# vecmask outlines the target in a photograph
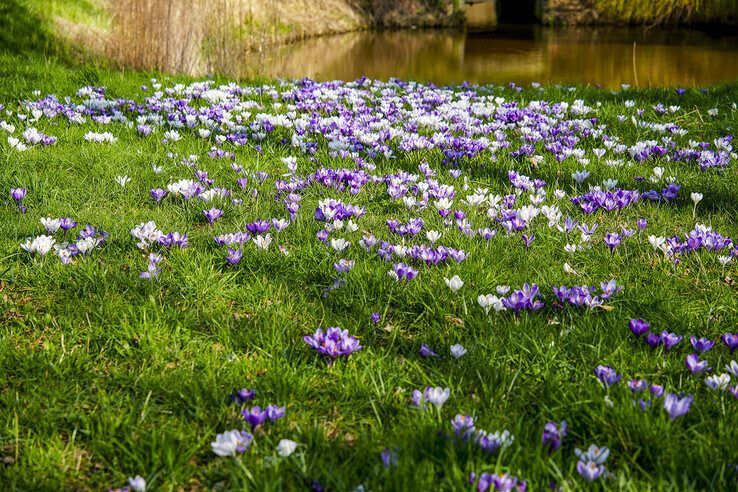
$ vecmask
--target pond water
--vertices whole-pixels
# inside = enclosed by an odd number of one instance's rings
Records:
[[[274,48],[263,48],[255,52],[244,47],[244,30],[234,36],[236,21],[228,24],[221,15],[208,15],[206,10],[190,8],[190,4],[209,5],[188,0],[186,8],[172,8],[181,4],[169,2],[168,7],[154,10],[125,8],[116,14],[109,42],[109,54],[125,66],[205,76],[210,73],[221,73],[233,77],[274,77],[354,80],[363,76],[385,80],[392,77],[444,84],[468,81],[474,83],[581,83],[616,87],[623,83],[641,87],[707,85],[738,79],[738,32],[719,35],[703,31],[632,28],[573,28],[557,29],[536,25],[511,26],[497,25],[491,3],[480,4],[468,12],[469,30],[431,30],[367,31],[318,37]]]
[[[467,81],[475,83],[582,83],[615,87],[625,83],[640,87],[706,85],[738,79],[738,36],[713,36],[705,32],[681,30],[668,31],[620,28],[585,29],[573,28],[557,30],[539,26],[511,26],[483,32],[464,32],[441,30],[378,32],[360,32],[313,39],[244,58],[243,68],[269,76],[295,78],[306,76],[319,80],[341,79],[351,80],[364,76],[381,79],[396,77],[445,84]]]

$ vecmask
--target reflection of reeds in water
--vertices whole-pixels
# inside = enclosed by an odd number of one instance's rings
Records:
[[[232,75],[237,74],[237,61],[248,51],[261,51],[265,48],[315,35],[347,31],[361,27],[364,20],[361,13],[342,0],[118,0],[110,3],[112,25],[106,48],[107,55],[121,65],[141,69],[152,69],[197,75],[209,72],[215,72]]]

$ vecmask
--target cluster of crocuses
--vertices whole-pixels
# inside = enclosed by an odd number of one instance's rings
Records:
[[[652,398],[664,398],[662,406],[669,416],[671,420],[675,420],[689,412],[693,397],[689,395],[668,394],[664,395],[664,390],[663,386],[655,384],[649,385],[647,381],[643,379],[634,379],[629,381],[627,385],[635,396],[646,394],[647,389]],[[609,366],[599,365],[595,370],[595,374],[605,388],[609,388],[615,385],[622,379],[622,375],[617,373],[613,368]],[[642,410],[648,409],[653,401],[644,399],[641,395],[638,400],[638,404]],[[612,404],[610,400],[606,397],[606,401]]]
[[[47,217],[40,220],[48,235],[41,235],[34,238],[27,238],[26,242],[20,245],[22,249],[30,253],[45,257],[53,248],[63,264],[70,264],[75,256],[83,256],[88,254],[97,247],[105,242],[108,236],[107,232],[98,229],[88,224],[76,234],[72,241],[64,241],[67,233],[79,224],[70,217],[55,218]],[[57,242],[56,235],[62,235],[62,242]]]
[[[314,334],[304,336],[303,339],[307,345],[318,353],[324,356],[329,362],[339,357],[348,357],[349,355],[362,349],[359,340],[350,335],[348,330],[343,330],[337,327],[329,327],[324,331],[318,328]]]
[[[497,491],[500,492],[526,492],[527,488],[527,482],[507,473],[503,473],[499,474],[495,473],[483,472],[477,477],[475,473],[471,473],[468,479],[469,484],[473,485],[476,481],[476,486],[477,492]]]
[[[137,247],[142,251],[147,252],[147,269],[139,274],[139,278],[153,280],[157,278],[161,271],[159,264],[164,258],[162,254],[152,251],[153,247],[158,245],[159,248],[170,249],[172,248],[185,249],[189,247],[188,236],[175,231],[165,234],[160,230],[154,221],[150,221],[145,223],[141,223],[134,227],[130,232],[133,237],[138,240]]]
[[[618,285],[613,278],[609,281],[600,283],[600,295],[594,295],[597,291],[597,287],[584,285],[568,287],[564,285],[557,287],[553,287],[553,292],[561,303],[579,307],[584,306],[590,308],[601,307],[608,300],[622,290],[622,286]]]
[[[457,414],[451,422],[454,434],[460,438],[474,442],[480,449],[488,453],[493,454],[510,447],[513,443],[515,438],[508,430],[489,432],[476,428],[473,417],[466,415]]]
[[[575,453],[579,460],[576,466],[576,470],[585,480],[590,481],[596,480],[607,473],[604,464],[609,456],[610,452],[607,447],[600,447],[593,444],[585,451],[575,448]]]
[[[590,214],[600,209],[607,211],[621,210],[638,201],[640,196],[639,192],[635,190],[616,189],[611,191],[593,190],[582,195],[571,198],[571,202],[575,205],[578,205],[584,214]]]
[[[243,430],[234,429],[217,435],[215,441],[211,443],[211,447],[214,453],[220,456],[232,456],[236,454],[243,454],[250,446],[254,438],[253,434]],[[275,422],[285,416],[286,408],[270,404],[263,409],[257,405],[250,408],[242,408],[241,414],[246,423],[251,427],[251,432],[262,426],[267,421]],[[255,390],[244,388],[234,391],[230,396],[231,400],[238,405],[243,406],[251,401],[255,398],[256,394]],[[282,445],[287,440],[282,440],[279,445]],[[293,440],[288,442],[295,444]]]

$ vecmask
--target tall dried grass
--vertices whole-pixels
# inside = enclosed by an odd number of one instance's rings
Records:
[[[112,20],[104,54],[122,65],[137,68],[152,68],[173,72],[196,74],[211,71],[229,73],[228,66],[246,51],[260,51],[271,46],[311,36],[355,30],[366,26],[367,22],[363,12],[342,0],[189,0],[118,0],[109,3]]]
[[[738,21],[738,0],[597,0],[596,7],[605,17],[617,22],[632,24],[676,24],[694,22],[717,22],[722,23]]]

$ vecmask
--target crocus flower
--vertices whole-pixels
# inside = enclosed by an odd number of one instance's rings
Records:
[[[660,345],[662,341],[661,336],[653,333],[648,333],[644,339],[647,344],[652,348],[654,349]]]
[[[230,396],[231,400],[238,404],[243,404],[247,402],[252,400],[255,396],[255,390],[243,388],[244,389],[235,390]]]
[[[447,286],[451,289],[453,293],[455,293],[463,287],[464,283],[460,278],[458,275],[454,275],[451,279],[445,278],[444,279],[445,282]]]
[[[72,219],[73,218],[67,217],[63,217],[59,219],[59,226],[61,230],[65,232],[77,226],[77,222]]]
[[[346,357],[352,353],[361,350],[362,347],[357,339],[349,334],[348,330],[342,330],[336,327],[329,327],[324,334],[323,329],[317,329],[313,335],[303,337],[304,341],[317,352],[322,355],[329,358]]]
[[[265,412],[266,410],[267,417],[271,422],[275,422],[280,419],[283,418],[286,412],[286,408],[271,404],[266,407]]]
[[[378,324],[379,323],[381,318],[379,313],[375,312],[376,313],[372,313],[370,317],[370,321],[374,324]]]
[[[228,253],[226,259],[229,264],[234,265],[238,264],[241,260],[243,253],[242,248],[233,249],[228,247]]]
[[[629,328],[633,334],[637,337],[639,337],[650,330],[650,325],[647,321],[640,319],[631,319],[629,322]]]
[[[288,439],[281,439],[278,444],[276,449],[279,456],[282,457],[289,457],[296,449],[300,444],[296,442]]]
[[[398,457],[397,450],[386,448],[380,453],[380,457],[385,468],[389,468],[390,466],[397,465]]]
[[[559,448],[568,432],[568,426],[565,420],[558,424],[552,421],[545,424],[542,435],[542,444],[547,445],[549,449],[549,453],[552,453]]]
[[[10,191],[10,196],[14,201],[19,203],[24,200],[27,194],[27,190],[23,188],[11,188]]]
[[[155,202],[158,203],[166,196],[167,192],[166,190],[159,188],[154,188],[156,189],[151,189],[150,193]]]
[[[246,409],[242,410],[242,415],[244,419],[251,425],[252,430],[261,425],[266,421],[267,417],[267,410],[262,410],[259,406],[255,406],[250,409]]]
[[[622,242],[622,236],[617,233],[606,233],[604,239],[605,245],[607,245],[611,252]]]
[[[656,397],[660,397],[663,395],[664,391],[663,386],[655,384],[652,384],[649,391],[652,395]]]
[[[353,260],[341,259],[336,263],[335,262],[334,267],[339,273],[344,274],[348,273],[354,266],[356,262]]]
[[[609,366],[598,365],[596,369],[595,368],[595,373],[599,380],[607,387],[609,387],[619,382],[622,376],[617,374],[615,370]]]
[[[731,374],[735,377],[738,378],[738,363],[735,362],[737,361],[731,360],[731,362],[725,366],[725,369]]]
[[[699,355],[695,353],[688,355],[685,362],[687,367],[692,374],[696,374],[709,371],[708,362],[699,360]]]
[[[578,461],[576,467],[577,472],[587,481],[593,481],[601,477],[605,472],[605,468],[603,465],[599,465],[593,461]]]
[[[457,359],[458,359],[467,353],[467,351],[463,346],[459,344],[455,344],[450,347],[450,351],[452,356]]]
[[[627,385],[633,393],[640,393],[644,391],[648,388],[648,384],[646,380],[642,379],[632,379],[634,380],[628,381]]]
[[[419,351],[421,357],[433,357],[437,356],[437,354],[425,344],[422,344]]]
[[[693,398],[691,395],[681,398],[674,394],[667,394],[664,398],[663,406],[669,415],[672,421],[684,415],[689,411]]]
[[[720,338],[729,349],[732,354],[738,347],[738,335],[730,333],[726,333]]]
[[[245,431],[240,431],[235,429],[216,436],[216,441],[210,443],[214,453],[219,456],[232,456],[238,453],[244,453],[245,451],[250,445],[253,439],[253,435]]]
[[[730,375],[726,373],[723,373],[719,375],[708,376],[705,381],[705,383],[710,389],[723,391],[727,388],[730,382]]]
[[[142,477],[139,474],[134,477],[129,477],[128,482],[130,489],[135,492],[145,492],[146,488],[146,480]]]
[[[714,342],[706,338],[702,338],[698,339],[694,336],[690,336],[690,341],[692,345],[697,351],[701,353],[705,352],[709,350],[714,347]]]
[[[203,210],[203,213],[209,224],[211,225],[224,214],[223,210],[214,207],[207,210]]]
[[[681,342],[683,337],[677,335],[673,333],[669,333],[668,331],[664,330],[661,334],[661,341],[664,345],[667,351],[668,351],[675,346]]]
[[[473,417],[466,415],[457,414],[451,422],[451,424],[454,430],[454,434],[458,437],[467,438],[471,436],[474,430],[474,421]]]
[[[414,390],[412,394],[412,401],[414,405],[425,409],[425,403],[430,403],[440,409],[449,397],[450,395],[450,388],[432,387],[427,387],[422,393],[418,390]]]

